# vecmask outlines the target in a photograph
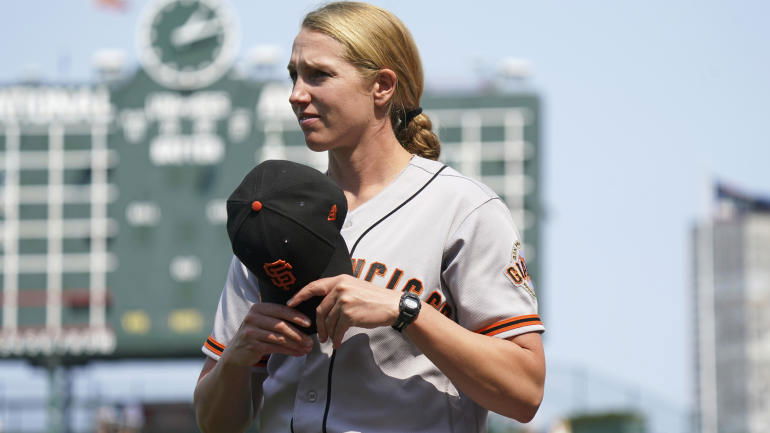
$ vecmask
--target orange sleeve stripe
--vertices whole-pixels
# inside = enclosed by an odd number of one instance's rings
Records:
[[[219,356],[221,355],[225,348],[225,345],[222,344],[212,337],[210,335],[205,342],[204,346]]]
[[[539,322],[531,322],[513,325],[512,325],[498,329],[497,329],[493,332],[487,333],[484,335],[493,336],[494,336],[502,333],[508,331],[528,326],[538,325],[542,325],[542,322],[537,321]]]
[[[219,342],[215,339],[213,337],[209,336],[205,342],[204,346],[218,356],[221,356],[226,346]],[[266,367],[270,356],[269,357],[269,353],[262,358],[254,366],[261,367]]]
[[[527,326],[540,325],[544,325],[537,314],[520,316],[503,320],[475,331],[477,333],[493,336],[510,330]]]
[[[204,343],[204,347],[206,348],[218,356],[221,356],[222,352],[210,345],[207,340],[207,342]]]
[[[222,343],[216,340],[213,336],[209,336],[207,340],[209,342],[215,346],[224,349],[226,346]]]

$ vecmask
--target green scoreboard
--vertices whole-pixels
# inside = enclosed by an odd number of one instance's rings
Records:
[[[0,87],[0,266],[0,357],[40,358],[54,356],[69,363],[99,358],[197,357],[208,334],[232,253],[225,229],[227,196],[254,165],[265,159],[288,159],[325,169],[326,155],[308,151],[288,102],[290,82],[245,77],[232,67],[237,49],[237,27],[225,3],[213,0],[159,0],[148,8],[138,27],[138,47],[141,67],[125,78],[88,86],[15,85]],[[537,280],[540,260],[539,99],[535,93],[486,92],[438,93],[425,95],[422,103],[442,141],[442,160],[494,188],[508,204],[523,235],[531,272]]]

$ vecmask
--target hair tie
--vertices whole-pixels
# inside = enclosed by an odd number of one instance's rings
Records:
[[[406,126],[412,120],[417,116],[421,114],[423,110],[421,106],[415,109],[408,111],[405,113],[404,122],[404,126]]]

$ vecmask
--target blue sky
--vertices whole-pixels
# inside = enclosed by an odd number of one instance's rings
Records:
[[[532,84],[544,99],[544,137],[546,262],[544,278],[548,358],[560,364],[579,365],[645,389],[679,405],[692,402],[692,304],[688,229],[704,211],[706,180],[716,176],[753,191],[770,193],[770,130],[768,124],[770,93],[770,25],[770,3],[759,1],[681,1],[611,2],[501,1],[465,2],[392,0],[374,2],[396,12],[413,32],[422,53],[429,88],[472,87],[479,82],[479,66],[492,70],[503,56],[524,57],[534,62]],[[0,33],[0,83],[17,82],[32,65],[46,81],[64,82],[92,80],[91,55],[100,48],[122,48],[135,65],[135,30],[144,1],[129,1],[127,11],[115,12],[96,7],[92,1],[57,2],[30,0],[5,5]],[[301,16],[317,2],[262,2],[231,0],[240,24],[242,53],[262,42],[279,46],[287,59]]]

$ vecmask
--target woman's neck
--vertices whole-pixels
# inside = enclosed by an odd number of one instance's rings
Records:
[[[378,139],[364,140],[357,145],[349,148],[336,149],[329,151],[329,175],[343,191],[347,199],[349,210],[353,210],[375,196],[394,180],[397,175],[404,169],[413,156],[404,149],[391,132]]]

